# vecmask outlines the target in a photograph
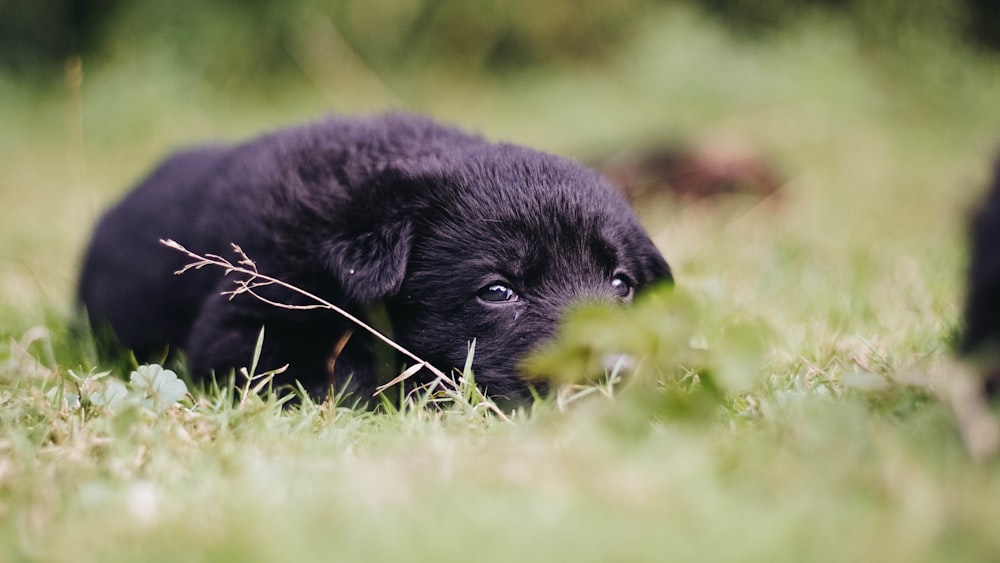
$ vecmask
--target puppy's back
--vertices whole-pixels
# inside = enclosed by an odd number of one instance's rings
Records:
[[[213,175],[227,156],[229,149],[222,147],[201,147],[180,152],[167,159],[119,203],[107,211],[98,222],[83,262],[77,297],[95,325],[110,325],[125,345],[141,356],[152,352],[155,347],[180,341],[189,328],[205,288],[212,283],[206,274],[197,272],[181,281],[173,274],[187,260],[181,255],[158,244],[160,238],[191,239],[193,232],[201,229],[201,223],[195,220],[203,206]]]
[[[230,242],[237,242],[261,261],[283,259],[273,248],[275,241],[290,234],[274,231],[286,214],[290,230],[301,224],[300,204],[318,206],[324,212],[322,201],[334,207],[358,195],[379,172],[404,161],[428,159],[486,142],[479,138],[415,115],[391,114],[363,119],[335,117],[267,134],[241,144],[208,146],[184,150],[168,158],[99,220],[83,261],[77,296],[96,328],[107,326],[137,357],[155,355],[165,345],[182,348],[206,297],[216,294],[219,272],[191,271],[180,277],[173,274],[189,261],[182,254],[159,245],[159,239],[173,239],[200,253],[228,254]]]

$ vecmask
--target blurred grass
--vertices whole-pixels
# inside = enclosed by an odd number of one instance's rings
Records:
[[[261,90],[233,92],[152,47],[81,62],[83,73],[43,89],[0,76],[0,336],[27,341],[31,327],[48,326],[54,351],[45,354],[45,338],[0,354],[0,561],[431,559],[636,560],[991,560],[1000,552],[992,524],[1000,517],[998,466],[970,462],[947,408],[925,388],[906,385],[915,375],[943,369],[961,300],[966,215],[979,193],[1000,140],[1000,62],[944,40],[910,38],[891,48],[861,42],[842,21],[816,15],[761,42],[735,38],[688,9],[672,6],[651,11],[623,47],[598,64],[567,61],[480,74],[413,68],[387,73],[368,65],[319,22],[309,44],[291,46],[300,70]],[[510,425],[462,408],[374,415],[324,407],[285,412],[260,404],[228,413],[196,403],[159,417],[58,407],[40,394],[85,359],[63,337],[79,255],[98,213],[171,148],[208,139],[238,139],[330,112],[364,113],[391,108],[412,109],[499,138],[588,159],[648,143],[709,138],[737,138],[771,157],[790,180],[772,206],[742,201],[681,207],[666,199],[639,212],[676,272],[678,283],[709,310],[708,329],[724,329],[730,319],[757,319],[774,333],[750,389],[724,397],[706,417],[679,414],[667,388],[636,386],[613,400],[591,399],[565,413],[545,403]],[[875,375],[878,390],[852,389],[844,380]]]

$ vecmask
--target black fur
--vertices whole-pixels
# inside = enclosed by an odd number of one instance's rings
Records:
[[[95,325],[109,324],[122,343],[146,359],[167,346],[184,348],[195,377],[248,364],[261,326],[267,325],[261,370],[289,364],[286,381],[297,379],[318,394],[343,385],[352,374],[355,390],[367,392],[375,385],[373,339],[358,329],[327,372],[334,345],[352,325],[333,312],[281,310],[246,295],[229,301],[219,295],[234,283],[215,268],[174,275],[188,258],[157,243],[160,238],[172,238],[195,252],[229,255],[230,241],[239,244],[263,272],[311,291],[361,316],[369,303],[384,301],[397,341],[441,369],[464,365],[470,340],[477,340],[474,368],[478,384],[496,397],[524,398],[528,385],[516,375],[519,359],[552,333],[567,305],[586,299],[629,302],[633,292],[671,278],[670,269],[623,201],[597,174],[569,160],[508,144],[494,144],[415,116],[393,115],[366,119],[332,119],[271,134],[242,145],[195,148],[168,159],[99,222],[83,266],[78,296]],[[483,300],[481,291],[498,282],[515,289],[520,297],[508,303]],[[303,304],[303,299],[273,286],[263,290],[270,299]]]
[[[983,358],[991,367],[986,375],[986,387],[994,396],[1000,389],[1000,158],[995,165],[993,182],[982,205],[973,218],[971,232],[971,253],[969,269],[969,281],[965,313],[965,324],[958,351],[964,356],[977,356]]]

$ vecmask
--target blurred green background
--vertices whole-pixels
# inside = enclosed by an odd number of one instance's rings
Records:
[[[101,64],[153,50],[195,72],[217,87],[262,89],[276,79],[298,79],[301,52],[335,34],[362,60],[380,72],[433,68],[459,73],[480,73],[571,61],[596,61],[614,54],[652,11],[679,5],[693,6],[747,39],[784,29],[814,14],[835,15],[855,27],[860,39],[873,46],[892,46],[906,41],[906,34],[927,34],[984,49],[1000,49],[1000,7],[987,0],[871,0],[678,0],[552,1],[539,4],[525,1],[391,0],[385,2],[296,0],[277,2],[262,0],[222,0],[210,3],[190,1],[45,0],[0,3],[0,63],[22,75],[44,75],[60,67],[69,55],[92,57]]]

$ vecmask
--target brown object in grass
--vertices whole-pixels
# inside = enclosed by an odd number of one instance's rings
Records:
[[[765,198],[773,195],[785,183],[772,165],[752,149],[740,143],[713,141],[688,146],[670,145],[623,152],[603,160],[595,168],[619,189],[630,203],[663,195],[669,195],[689,200],[698,200],[730,194],[749,194]]]

